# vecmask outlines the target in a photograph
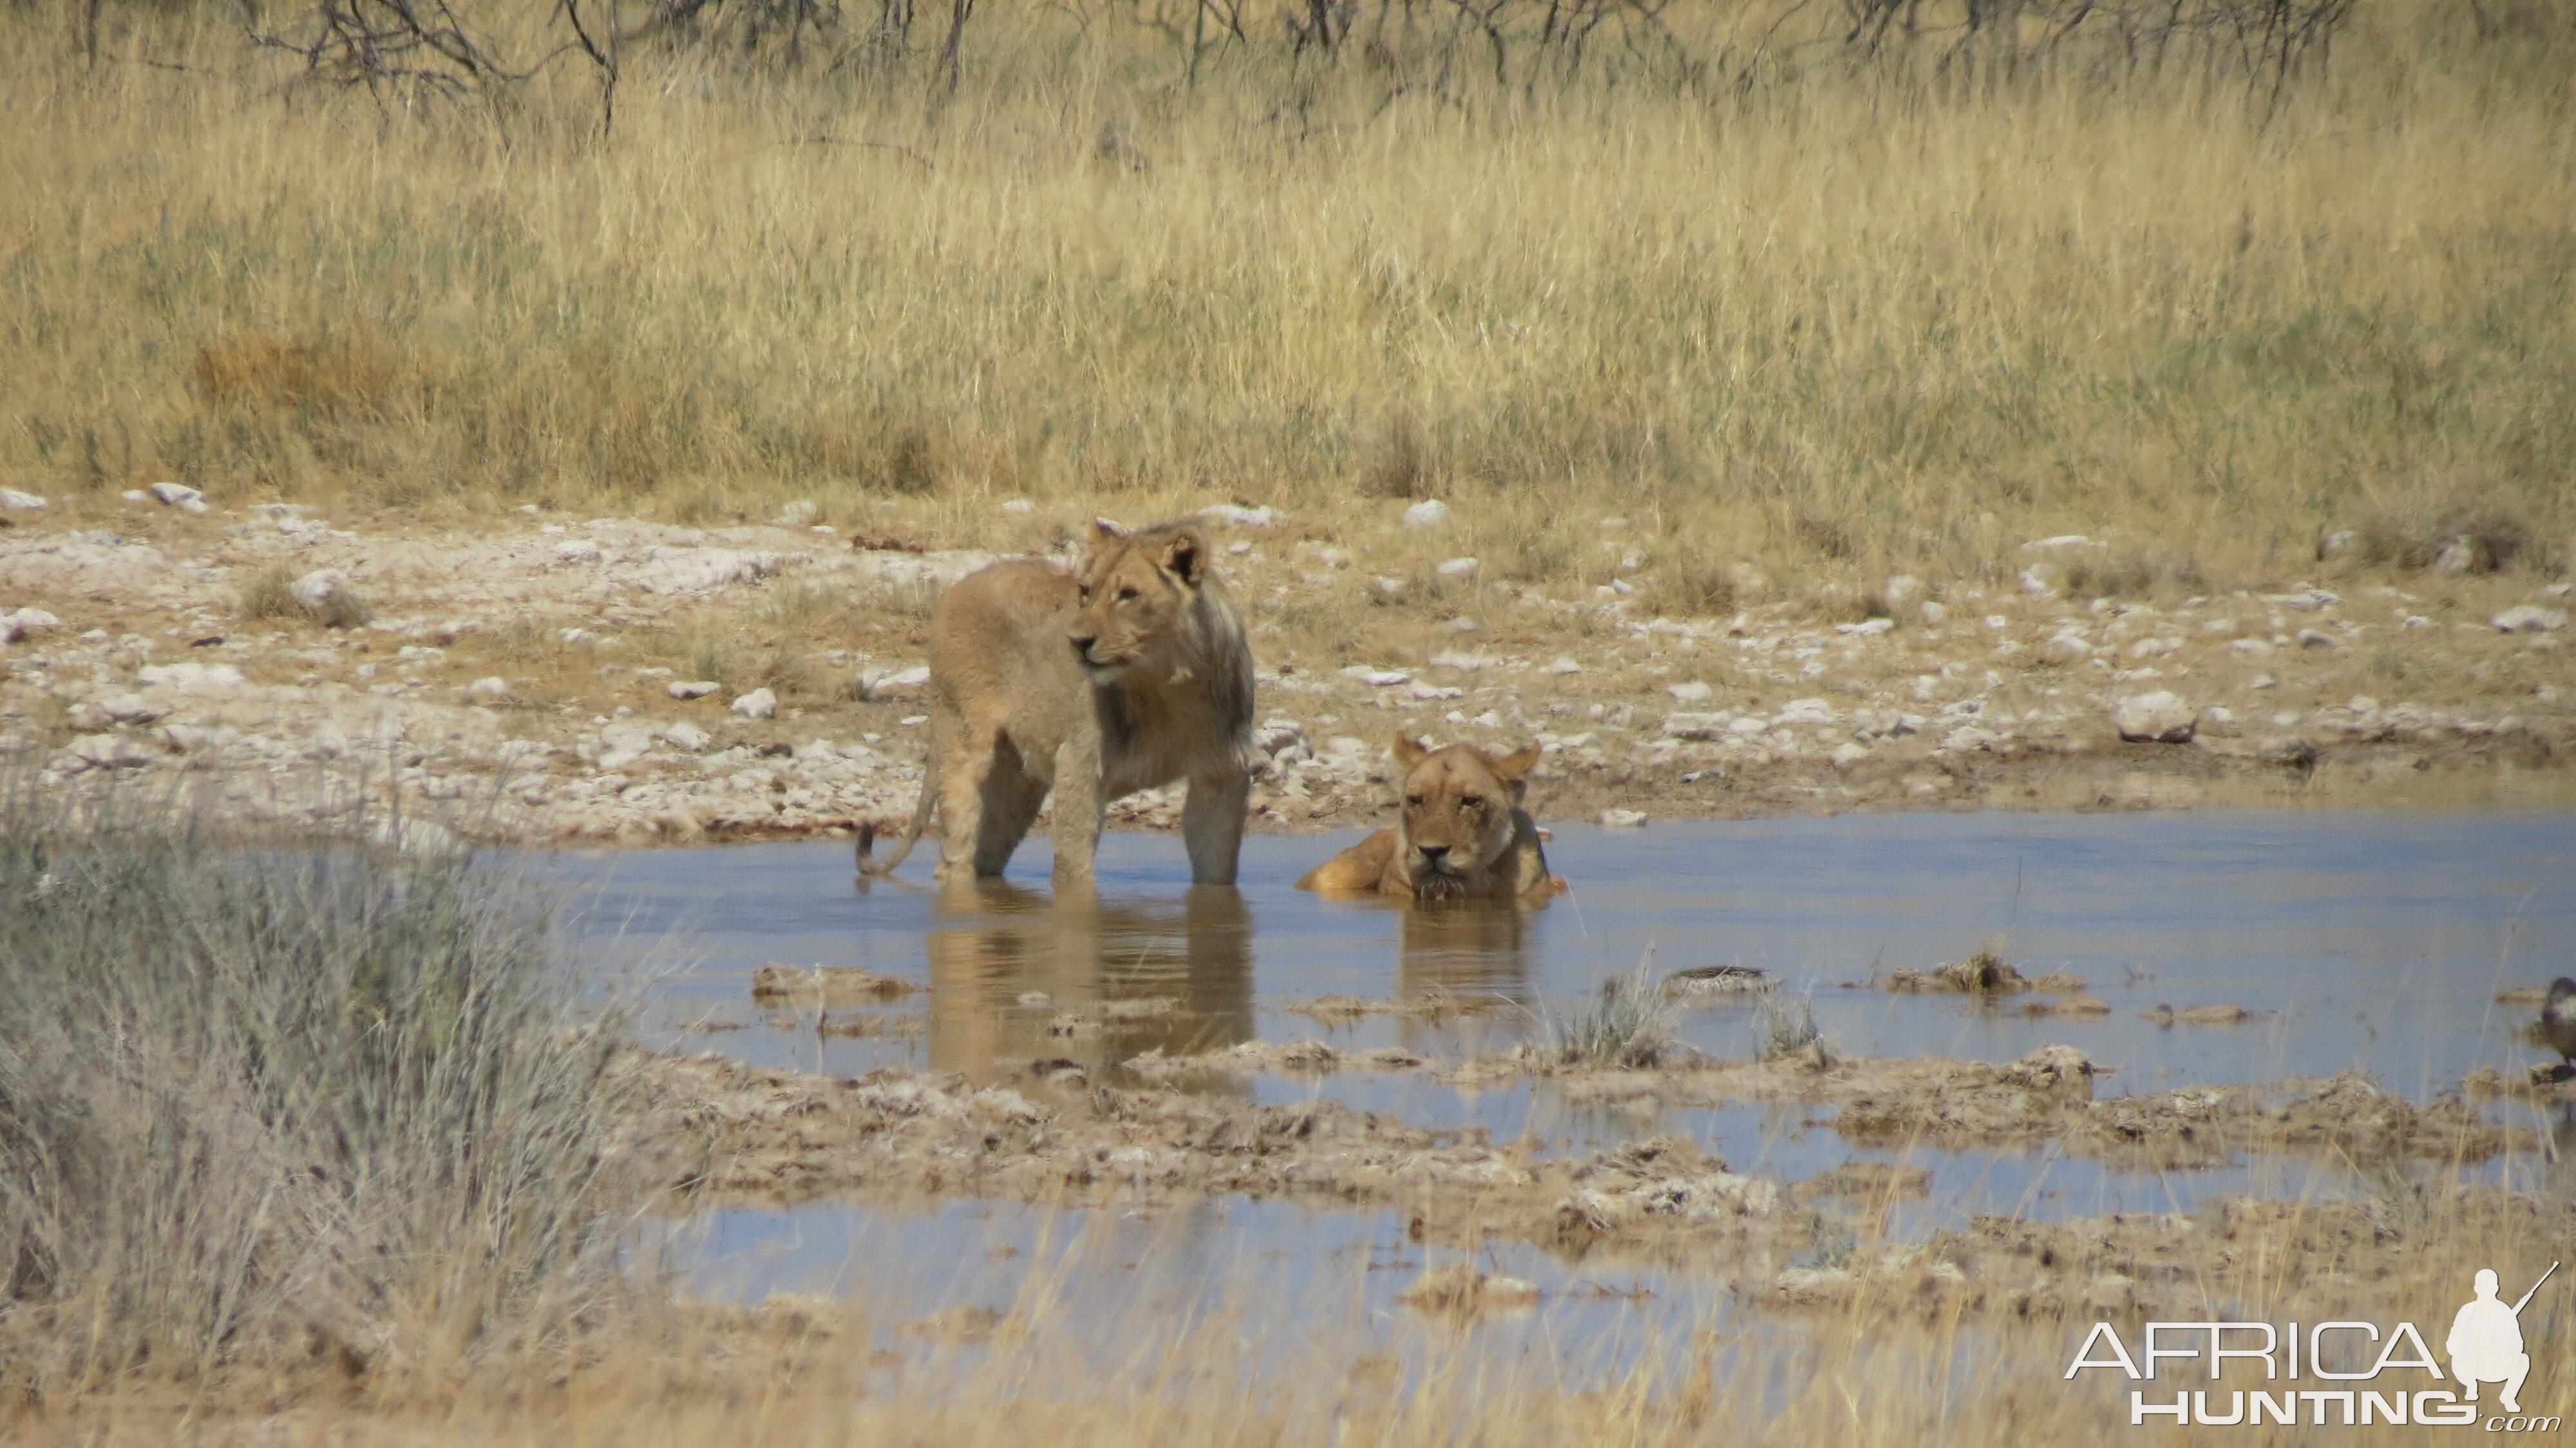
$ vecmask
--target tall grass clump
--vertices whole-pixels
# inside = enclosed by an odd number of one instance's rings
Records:
[[[1548,1056],[1563,1066],[1643,1069],[1658,1066],[1673,1043],[1677,1011],[1664,998],[1652,974],[1650,957],[1633,970],[1604,979],[1592,1003],[1566,1016],[1543,1011],[1541,1017],[1544,1048]]]
[[[120,799],[67,814],[22,787],[0,793],[0,1266],[0,1374],[21,1391],[48,1397],[141,1375],[176,1379],[232,1368],[443,1372],[538,1340],[597,1304],[613,1279],[597,1184],[608,1133],[610,1031],[577,1031],[573,979],[549,960],[543,902],[458,852],[417,858],[341,838],[253,848],[224,843],[186,813]]]

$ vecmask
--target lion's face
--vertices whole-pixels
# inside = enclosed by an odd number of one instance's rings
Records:
[[[1135,668],[1159,675],[1176,666],[1196,626],[1195,606],[1201,586],[1205,543],[1193,528],[1172,525],[1129,533],[1104,519],[1096,521],[1097,539],[1079,571],[1079,608],[1067,636],[1088,676],[1101,683]]]
[[[1514,812],[1523,798],[1528,774],[1541,755],[1535,744],[1498,758],[1468,744],[1453,744],[1434,751],[1401,735],[1394,742],[1394,756],[1405,769],[1400,820],[1403,864],[1419,898],[1430,899],[1458,891],[1458,881],[1494,866],[1511,847],[1515,835]]]

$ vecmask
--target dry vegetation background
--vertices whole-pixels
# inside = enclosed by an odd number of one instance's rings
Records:
[[[2022,540],[2070,531],[2123,535],[2135,587],[2297,575],[2336,530],[2377,563],[2418,568],[2462,532],[2507,571],[2568,567],[2576,432],[2576,26],[2557,4],[2186,0],[2185,4],[1449,0],[1341,5],[725,0],[640,4],[0,2],[0,482],[76,497],[173,477],[232,499],[297,498],[453,519],[517,504],[724,521],[802,499],[855,528],[894,505],[933,542],[989,543],[998,499],[1085,500],[1129,518],[1231,497],[1324,518],[1356,497],[1453,499],[1472,550],[1516,577],[1559,580],[1606,566],[1554,521],[1620,511],[1678,541],[1656,582],[1675,609],[1723,606],[1732,559],[1833,574],[2009,578]],[[1049,1357],[1046,1325],[956,1385],[888,1384],[863,1326],[621,1316],[564,1190],[499,1201],[486,1174],[606,1128],[510,989],[460,1017],[455,973],[397,979],[398,1061],[246,934],[220,984],[260,1020],[305,1011],[349,1039],[285,1085],[316,1099],[342,1077],[404,1085],[345,1124],[283,1132],[255,1100],[192,1138],[187,1119],[269,1051],[257,1031],[121,1033],[68,964],[0,1030],[23,1194],[10,1197],[11,1434],[160,1443],[262,1416],[261,1441],[1156,1441],[1708,1441],[2002,1442],[2094,1432],[2118,1410],[2064,1390],[2057,1328],[1884,1333],[1885,1302],[1749,1347],[1722,1323],[1622,1390],[1561,1396],[1543,1382],[1408,1382],[1273,1339],[1244,1361],[1211,1334],[1120,1379]],[[71,1174],[29,1130],[106,1131],[97,1101],[204,1149],[305,1171],[285,1206],[231,1188],[192,1216],[194,1164],[128,1135],[98,1181]],[[2449,1303],[2462,1266],[2539,1245],[2449,1235],[2437,1203],[2399,1289]],[[443,1093],[509,1081],[512,1136],[445,1140]],[[409,932],[361,879],[357,893],[296,898]],[[46,1061],[115,1047],[77,1101]],[[154,901],[222,883],[156,855]],[[154,1051],[202,1062],[183,1099],[151,1071]],[[49,859],[18,852],[7,878],[50,890]],[[334,968],[389,991],[364,951]]]
[[[2416,567],[2466,529],[2505,567],[2562,567],[2576,533],[2566,468],[2576,451],[2575,33],[2558,5],[2246,0],[2140,5],[1447,0],[1279,7],[1109,0],[1050,6],[723,0],[618,9],[330,0],[313,8],[19,3],[0,9],[12,59],[0,99],[0,480],[58,493],[175,478],[218,492],[464,514],[517,503],[717,521],[811,498],[827,522],[859,524],[890,501],[945,542],[989,543],[994,500],[1093,500],[1124,517],[1233,496],[1319,515],[1359,493],[1461,500],[1488,564],[1539,580],[1605,567],[1547,520],[1621,511],[1673,540],[1660,603],[1712,608],[1725,580],[1687,577],[1689,558],[1944,578],[2009,577],[2029,537],[2120,530],[2141,567],[2196,587],[2299,574],[2328,533],[2351,528],[2380,561]]]

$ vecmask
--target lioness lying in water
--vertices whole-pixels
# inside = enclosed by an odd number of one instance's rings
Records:
[[[1435,750],[1401,735],[1392,744],[1395,758],[1404,769],[1398,827],[1378,831],[1299,878],[1295,887],[1330,895],[1380,894],[1427,901],[1462,898],[1513,899],[1539,905],[1568,887],[1548,870],[1534,819],[1521,807],[1528,775],[1541,756],[1535,744],[1498,758],[1463,742]]]

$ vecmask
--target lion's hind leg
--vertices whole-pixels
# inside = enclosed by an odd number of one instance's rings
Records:
[[[1363,895],[1379,892],[1382,879],[1398,848],[1397,832],[1392,829],[1381,829],[1322,863],[1297,880],[1294,887],[1329,896]]]
[[[973,837],[974,872],[978,876],[999,877],[1036,820],[1047,791],[1047,783],[1030,775],[1019,750],[1007,734],[997,739],[980,792],[980,815]]]

